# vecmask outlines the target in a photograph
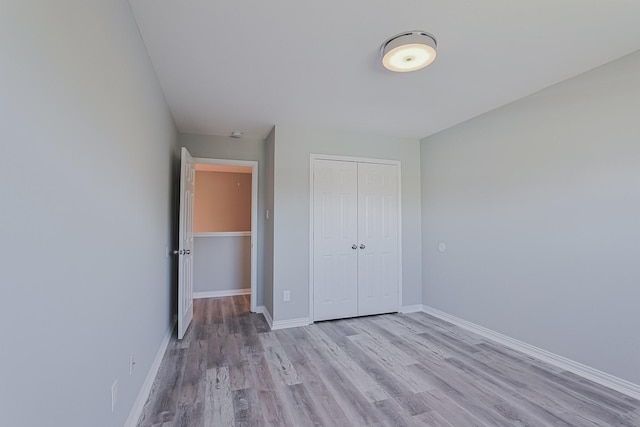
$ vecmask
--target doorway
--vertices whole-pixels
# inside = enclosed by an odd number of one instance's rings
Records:
[[[257,214],[258,162],[220,159],[194,158],[196,172],[194,214],[194,298],[206,298],[250,294],[250,310],[256,312],[257,280]]]

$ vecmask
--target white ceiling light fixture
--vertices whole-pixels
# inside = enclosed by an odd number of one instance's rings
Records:
[[[411,31],[398,34],[390,38],[384,42],[381,48],[381,54],[384,67],[391,71],[398,72],[407,72],[419,70],[429,65],[435,60],[437,43],[434,36],[423,31]]]
[[[234,131],[229,135],[233,138],[241,138],[243,135],[243,133],[239,131]]]

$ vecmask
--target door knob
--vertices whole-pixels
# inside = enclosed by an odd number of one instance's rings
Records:
[[[352,247],[353,250],[356,250],[357,249],[357,245],[355,244],[353,244]]]
[[[363,244],[361,244],[360,247],[360,249],[364,249],[367,247]]]
[[[176,250],[173,250],[173,254],[176,255],[182,254],[179,252],[181,251]]]
[[[190,253],[190,250],[184,250],[184,254],[187,255],[191,254]]]

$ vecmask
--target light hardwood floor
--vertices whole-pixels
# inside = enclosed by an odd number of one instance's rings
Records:
[[[640,402],[577,376],[489,341],[424,313],[385,315],[317,323],[307,327],[270,331],[262,315],[249,313],[249,296],[194,300],[194,320],[183,341],[171,341],[139,423],[140,427],[157,426],[238,426],[455,426],[640,426]]]

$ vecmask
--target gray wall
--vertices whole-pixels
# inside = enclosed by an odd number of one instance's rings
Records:
[[[265,208],[269,213],[269,219],[265,219],[264,269],[264,304],[270,315],[273,313],[273,287],[274,235],[274,174],[275,138],[276,132],[274,126],[265,141],[264,147],[265,165],[265,173],[266,177],[265,184]]]
[[[256,302],[258,306],[264,305],[264,284],[262,272],[264,268],[264,233],[265,223],[264,219],[265,187],[265,176],[264,140],[243,137],[239,139],[224,136],[179,134],[179,145],[187,148],[193,157],[237,160],[258,161],[258,200],[257,237],[257,291]]]
[[[423,140],[421,157],[422,169],[424,303],[454,315],[620,377],[640,385],[640,345],[635,328],[640,322],[640,263],[640,51]],[[444,254],[436,250],[439,241],[446,242],[448,249]]]
[[[420,157],[419,140],[405,139],[357,133],[333,132],[278,126],[275,141],[274,211],[274,303],[273,318],[277,321],[309,317],[309,258],[310,242],[309,238],[310,194],[310,154],[327,154],[400,160],[402,176],[402,241],[403,305],[418,304],[422,298],[421,274]],[[291,290],[291,299],[288,303],[281,300],[285,289]]]
[[[194,292],[206,292],[250,289],[251,285],[251,236],[204,236],[195,238],[194,263]]]
[[[0,424],[8,426],[64,425],[74,427],[123,425],[175,312],[172,295],[171,262],[164,251],[171,246],[173,157],[176,132],[126,0],[98,1],[33,2],[3,0],[0,15],[1,64],[0,69],[0,118],[3,135],[0,145],[0,271],[2,275],[0,369]],[[114,414],[111,410],[111,384],[119,380],[119,399]],[[133,375],[129,377],[128,360],[132,351],[138,360]]]

